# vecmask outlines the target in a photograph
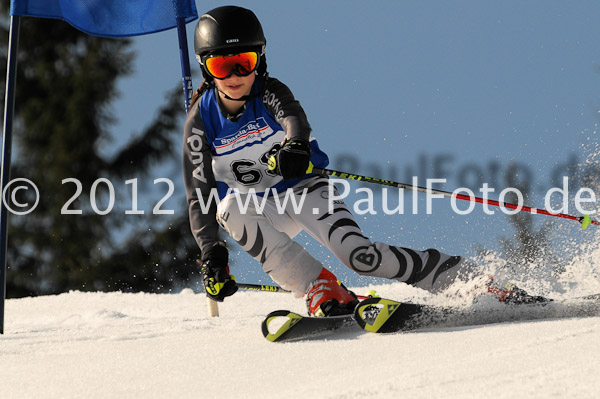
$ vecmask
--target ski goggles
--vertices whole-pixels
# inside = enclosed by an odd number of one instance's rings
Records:
[[[203,62],[205,69],[210,76],[220,80],[228,78],[233,74],[243,77],[249,75],[255,71],[258,65],[259,57],[258,53],[252,51],[231,55],[212,55],[204,58]]]

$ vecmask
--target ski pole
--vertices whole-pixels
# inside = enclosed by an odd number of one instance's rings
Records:
[[[257,291],[276,292],[288,293],[291,291],[288,291],[278,286],[266,285],[257,284],[241,283],[237,283],[236,281],[236,284],[239,288],[253,291]]]
[[[239,288],[254,291],[273,292],[290,293],[291,291],[286,290],[278,286],[266,285],[257,284],[241,283],[235,283]],[[356,295],[357,299],[363,300],[368,298],[371,296]],[[373,295],[376,293],[373,291],[368,294]]]
[[[236,284],[239,288],[252,291],[271,292],[287,293],[291,293],[291,291],[286,290],[278,286],[261,284],[243,283],[236,282]],[[208,303],[207,301],[209,317],[215,317],[219,316],[218,302],[214,301],[207,297]],[[366,299],[370,297],[375,296],[375,291],[370,291],[369,296],[357,295],[357,299],[362,300]]]
[[[413,185],[409,184],[395,182],[390,180],[381,179],[355,174],[328,169],[315,167],[310,162],[307,173],[313,173],[352,180],[357,181],[363,181],[375,184],[388,186],[416,191],[424,193],[437,194],[450,198],[454,197],[462,200],[518,210],[522,210],[534,214],[542,214],[577,221],[581,223],[582,229],[586,229],[590,224],[600,225],[600,222],[590,219],[589,214],[582,216],[577,216],[561,213],[553,213],[543,209],[526,206],[520,206],[515,204],[488,199],[456,193]]]

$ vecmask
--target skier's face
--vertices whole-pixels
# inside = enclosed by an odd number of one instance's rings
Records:
[[[253,84],[255,80],[255,75],[256,74],[252,73],[247,76],[242,77],[235,74],[233,74],[228,78],[222,80],[216,79],[214,80],[217,87],[220,92],[225,94],[231,98],[238,99],[242,97],[250,94]]]

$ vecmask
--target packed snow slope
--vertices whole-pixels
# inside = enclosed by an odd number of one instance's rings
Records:
[[[186,289],[177,294],[71,293],[33,298],[7,300],[5,334],[0,337],[0,398],[12,398],[375,398],[480,398],[484,397],[569,398],[600,398],[600,308],[575,304],[545,317],[539,309],[514,319],[503,305],[485,299],[464,306],[484,315],[493,315],[491,320],[469,320],[467,324],[494,321],[486,325],[437,326],[421,331],[380,336],[352,329],[327,339],[273,344],[262,337],[260,325],[263,318],[270,310],[283,309],[304,312],[303,301],[285,293],[239,292],[219,305],[220,317],[208,317],[206,296]],[[448,298],[436,298],[400,283],[356,288],[359,293],[375,288],[381,296],[434,303],[448,303]]]

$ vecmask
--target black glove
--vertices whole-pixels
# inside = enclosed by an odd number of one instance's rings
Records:
[[[228,251],[224,243],[219,243],[211,248],[203,254],[201,264],[201,271],[203,275],[203,283],[208,297],[215,301],[222,302],[225,297],[233,295],[238,288],[233,277],[229,274],[228,261]]]
[[[311,151],[310,145],[308,141],[301,139],[286,140],[275,155],[271,157],[269,164],[269,168],[282,176],[284,180],[288,180],[296,178],[300,178],[304,177],[309,166]]]

